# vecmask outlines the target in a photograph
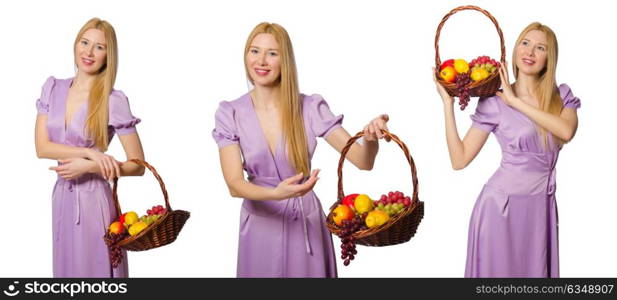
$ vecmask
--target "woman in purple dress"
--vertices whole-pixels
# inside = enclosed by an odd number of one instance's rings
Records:
[[[524,29],[517,40],[513,55],[513,68],[516,81],[510,86],[506,65],[500,69],[503,91],[491,97],[480,99],[475,114],[471,116],[473,123],[462,142],[458,135],[453,112],[453,100],[439,83],[437,87],[444,104],[447,143],[453,168],[458,170],[467,166],[482,148],[490,132],[494,133],[502,150],[502,160],[500,166],[483,188],[473,210],[469,230],[465,277],[559,277],[557,208],[555,197],[555,167],[560,149],[574,137],[578,123],[576,108],[580,108],[580,101],[566,84],[556,85],[555,75],[558,51],[556,37],[550,28],[539,23],[532,23]]]
[[[113,27],[105,21],[95,18],[88,21],[79,32],[74,43],[74,56],[77,73],[74,78],[64,79],[49,78],[43,86],[41,96],[36,103],[38,113],[36,121],[35,144],[38,158],[58,160],[58,166],[49,168],[58,174],[52,197],[53,277],[128,277],[126,258],[118,268],[112,268],[107,247],[102,239],[109,225],[117,218],[108,181],[120,176],[138,176],[144,173],[143,167],[129,162],[122,163],[104,153],[114,134],[118,135],[128,159],[136,158],[143,159],[144,155],[135,127],[140,121],[131,114],[127,97],[120,91],[113,89],[117,67],[117,43]]]
[[[318,179],[318,170],[311,171],[311,159],[319,137],[326,139],[331,146],[340,152],[351,136],[341,127],[343,115],[334,116],[324,98],[316,94],[308,95],[301,94],[298,89],[295,60],[290,39],[284,28],[277,24],[261,23],[251,32],[245,47],[245,65],[247,76],[255,88],[235,101],[222,101],[216,113],[213,136],[219,147],[222,172],[232,197],[244,198],[241,211],[237,273],[238,277],[337,277],[335,253],[331,236],[325,225],[325,215],[319,200],[312,190]],[[378,150],[378,139],[384,137],[380,130],[387,128],[388,115],[380,115],[366,126],[363,144],[354,144],[347,155],[347,159],[360,169],[371,170]],[[246,180],[243,171],[249,176]]]

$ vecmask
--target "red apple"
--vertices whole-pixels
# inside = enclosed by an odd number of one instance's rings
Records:
[[[359,194],[348,194],[350,195],[345,196],[342,202],[343,205],[346,205],[352,208],[354,207],[354,203],[355,199]]]
[[[123,225],[125,222],[126,213],[125,213],[121,215],[119,219],[119,223]]]
[[[454,59],[450,59],[445,61],[441,64],[440,69],[440,71],[444,69],[444,68],[448,66],[452,66],[453,68],[454,64]]]

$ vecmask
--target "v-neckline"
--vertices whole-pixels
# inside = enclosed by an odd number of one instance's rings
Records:
[[[68,114],[67,109],[68,105],[68,98],[69,92],[73,82],[74,78],[70,78],[68,83],[66,96],[64,100],[64,106],[63,111],[64,111],[63,115],[64,115],[63,121],[64,125],[64,131],[67,132],[78,113],[80,113],[84,108],[88,101],[88,99],[87,99],[80,104],[75,109],[72,113],[70,117],[70,119],[68,119]]]
[[[257,127],[261,133],[262,141],[264,142],[267,149],[273,159],[275,160],[276,156],[277,153],[278,155],[278,149],[282,139],[282,133],[280,133],[278,138],[276,142],[275,141],[274,149],[271,148],[262,126],[253,101],[253,98],[250,93],[246,94],[248,95],[249,104],[255,120],[257,124]]]

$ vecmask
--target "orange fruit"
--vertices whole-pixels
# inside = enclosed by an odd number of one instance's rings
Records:
[[[121,222],[116,221],[116,222],[111,223],[109,227],[109,232],[112,233],[117,234],[122,234],[120,233],[124,232],[124,227]]]
[[[456,77],[457,73],[453,66],[447,66],[441,70],[440,73],[439,72],[441,78],[445,81],[449,83],[454,82]]]
[[[340,226],[342,225],[343,220],[350,220],[354,217],[354,213],[350,207],[346,205],[341,204],[336,207],[333,211],[333,219],[336,224]]]

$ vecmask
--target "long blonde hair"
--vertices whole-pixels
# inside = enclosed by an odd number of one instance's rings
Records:
[[[115,31],[111,24],[98,18],[92,18],[81,28],[75,40],[74,47],[74,52],[84,33],[90,29],[96,29],[101,30],[104,34],[107,45],[106,61],[99,71],[91,87],[88,102],[88,111],[85,130],[93,140],[96,147],[102,151],[106,151],[109,143],[108,136],[108,126],[109,96],[112,92],[116,77],[118,61],[117,41]],[[78,55],[75,55],[75,64],[77,64]]]
[[[554,115],[560,115],[563,107],[562,100],[556,84],[556,71],[558,56],[558,44],[556,36],[549,27],[538,22],[533,22],[524,29],[519,36],[514,47],[518,47],[528,32],[535,30],[541,31],[546,35],[547,45],[547,59],[545,68],[540,73],[535,89],[535,93],[538,98],[539,104],[539,108],[544,111]],[[546,130],[538,125],[538,130],[545,146],[549,146],[549,137]],[[512,61],[513,67],[513,72],[516,79],[518,76],[518,69],[516,65],[516,51],[513,51],[513,57]],[[553,140],[557,146],[563,145],[564,141],[552,135]]]
[[[298,84],[296,65],[294,54],[290,38],[286,30],[278,24],[264,22],[259,24],[253,29],[248,38],[245,47],[244,55],[245,67],[248,79],[253,83],[249,73],[246,58],[253,40],[258,34],[271,34],[280,46],[279,52],[281,56],[281,70],[279,86],[281,125],[288,152],[288,159],[298,173],[302,172],[305,176],[309,173],[308,148],[302,110],[302,106]]]

